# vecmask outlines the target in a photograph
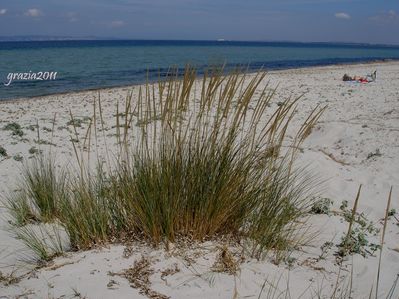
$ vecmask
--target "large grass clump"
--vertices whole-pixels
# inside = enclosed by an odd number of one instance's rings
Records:
[[[23,177],[22,192],[24,200],[19,206],[11,204],[16,223],[23,224],[30,221],[57,222],[68,234],[72,247],[84,249],[125,238],[138,238],[154,244],[176,242],[181,238],[198,241],[226,236],[231,236],[242,242],[253,256],[260,257],[271,248],[279,254],[296,245],[303,236],[306,215],[312,202],[311,191],[316,182],[294,163],[299,146],[310,133],[322,110],[316,107],[302,123],[296,121],[296,127],[292,129],[298,99],[284,101],[277,106],[272,101],[275,90],[264,84],[265,73],[246,75],[238,71],[225,75],[223,70],[208,71],[198,81],[195,69],[187,67],[183,75],[171,71],[165,80],[140,87],[137,93],[129,93],[122,110],[118,104],[115,119],[117,154],[112,155],[107,151],[107,165],[98,164],[97,170],[93,170],[84,151],[90,151],[90,144],[101,138],[99,131],[105,131],[100,98],[94,105],[92,118],[83,142],[73,143],[80,170],[77,175],[56,173],[53,159],[34,164]],[[110,156],[117,156],[115,161],[110,161]],[[20,205],[22,213],[16,213]],[[30,216],[23,221],[23,215]]]

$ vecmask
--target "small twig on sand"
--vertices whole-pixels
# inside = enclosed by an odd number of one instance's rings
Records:
[[[337,159],[337,157],[336,159],[332,153],[328,153],[322,149],[319,149],[320,153],[321,152],[327,156],[334,161],[344,166],[347,166],[351,164],[348,163]]]

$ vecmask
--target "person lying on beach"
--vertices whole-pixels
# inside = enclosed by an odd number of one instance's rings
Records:
[[[365,83],[374,82],[376,79],[376,71],[375,71],[371,74],[369,74],[365,77],[360,76],[356,76],[352,77],[346,74],[344,74],[343,79],[343,81],[356,81],[361,83]]]

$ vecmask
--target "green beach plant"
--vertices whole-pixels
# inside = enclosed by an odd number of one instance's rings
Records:
[[[21,203],[25,208],[30,207],[32,212],[26,214],[29,215],[37,215],[34,217],[43,222],[50,222],[58,217],[58,206],[61,199],[65,196],[67,180],[66,173],[61,170],[57,170],[55,163],[54,157],[41,155],[36,155],[29,163],[25,164],[22,170],[22,177],[19,183],[19,191],[17,191]]]
[[[333,204],[333,202],[331,199],[327,198],[319,198],[314,204],[311,209],[311,213],[318,214],[323,214],[330,215],[331,213],[331,208]]]
[[[43,264],[51,261],[54,257],[62,255],[68,247],[67,242],[64,241],[62,237],[62,228],[55,224],[41,224],[37,225],[28,225],[14,228],[14,232],[17,239],[21,240],[34,254],[33,259],[39,263],[39,264]],[[28,255],[25,257],[29,263],[31,257]]]
[[[10,123],[9,123],[3,127],[3,130],[11,131],[12,135],[21,137],[25,134],[24,133],[21,127],[18,123],[14,122]]]
[[[69,196],[60,201],[59,214],[59,219],[67,232],[72,246],[76,249],[82,248],[86,249],[96,244],[98,245],[107,243],[113,239],[112,223],[110,207],[111,203],[110,198],[105,194],[101,174],[97,176],[84,181],[76,180],[70,184],[71,192]]]
[[[26,225],[30,223],[34,223],[40,221],[34,210],[31,203],[28,199],[26,193],[21,190],[16,190],[8,195],[6,198],[5,205],[11,217],[11,225],[15,227],[21,227]]]
[[[273,112],[267,120],[262,120],[275,91],[267,93],[264,87],[256,100],[254,96],[266,74],[260,73],[245,81],[246,77],[239,72],[224,77],[219,69],[203,76],[200,100],[194,101],[191,89],[195,81],[195,70],[187,68],[182,80],[175,80],[176,74],[161,87],[160,101],[156,104],[148,86],[144,96],[139,97],[136,111],[124,114],[137,114],[140,127],[138,140],[134,147],[126,150],[126,158],[121,160],[117,168],[115,183],[120,186],[117,200],[120,210],[127,211],[127,230],[139,232],[154,243],[174,241],[181,235],[200,240],[222,234],[241,235],[254,241],[251,250],[254,256],[260,257],[260,253],[272,248],[282,250],[293,246],[298,218],[303,216],[311,201],[305,194],[312,180],[301,180],[301,173],[293,170],[293,160],[299,144],[303,141],[305,132],[318,118],[321,112],[315,109],[306,122],[299,129],[294,142],[288,145],[289,150],[283,153],[282,148],[288,126],[294,115],[294,107],[298,100],[286,101]]]
[[[359,199],[361,186],[360,185],[357,199],[356,197],[355,205],[353,209],[348,209],[348,201],[343,201],[340,207],[342,214],[343,218],[349,223],[349,229],[346,235],[341,238],[341,242],[336,246],[338,247],[337,256],[344,257],[348,254],[360,254],[364,257],[370,256],[374,255],[375,252],[380,249],[380,245],[369,241],[369,237],[374,236],[378,234],[380,230],[376,227],[374,223],[367,218],[364,213],[358,213],[355,209],[357,209],[357,202]]]
[[[17,153],[17,154],[13,156],[13,159],[18,162],[24,161],[23,160],[23,156],[19,153]]]
[[[3,157],[7,157],[8,155],[6,149],[2,146],[0,146],[0,156]]]

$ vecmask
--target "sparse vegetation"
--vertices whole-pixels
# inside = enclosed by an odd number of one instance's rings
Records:
[[[12,217],[12,225],[18,227],[24,226],[30,223],[38,222],[38,218],[33,211],[31,204],[27,197],[26,193],[19,191],[15,191],[8,196],[6,204],[9,212]]]
[[[68,121],[66,125],[68,126],[81,127],[83,122],[82,119],[79,119],[78,118]]]
[[[344,256],[348,254],[360,254],[364,257],[370,255],[374,255],[376,251],[382,247],[378,244],[372,243],[369,242],[367,233],[357,228],[351,232],[347,241],[346,242],[346,237],[343,237],[341,243],[337,245],[339,249],[337,254],[340,256]]]
[[[20,162],[23,160],[23,156],[22,155],[18,153],[19,154],[14,155],[13,158],[15,161]]]
[[[343,201],[340,207],[341,211],[342,209],[344,219],[350,224],[350,229],[346,236],[342,237],[341,243],[337,244],[338,250],[337,255],[342,257],[348,254],[360,254],[364,257],[370,255],[374,255],[376,251],[380,249],[380,245],[370,242],[369,241],[370,236],[375,236],[379,233],[379,229],[375,227],[373,222],[368,220],[364,213],[359,214],[355,208],[348,210],[348,201]]]
[[[34,131],[38,129],[38,125],[30,125],[27,127],[25,127],[31,131]]]
[[[325,257],[331,249],[333,247],[334,243],[330,241],[328,241],[322,244],[324,245],[320,246],[321,252],[321,253],[319,257],[319,259],[325,259]]]
[[[66,178],[64,173],[56,173],[56,169],[52,157],[46,159],[42,156],[36,156],[30,164],[25,165],[22,178],[19,184],[19,190],[10,194],[7,200],[9,210],[14,219],[13,225],[20,226],[33,221],[49,222],[57,218],[58,214],[59,203],[64,195],[65,191]]]
[[[8,155],[6,149],[4,147],[0,146],[0,156],[5,157],[9,156]]]
[[[9,123],[3,127],[3,130],[7,130],[12,132],[12,136],[13,135],[21,137],[25,134],[24,133],[21,127],[18,123],[14,122],[10,123]]]
[[[30,148],[28,152],[30,152],[28,153],[33,155],[39,153],[41,152],[37,149],[37,148],[33,146],[33,147]]]
[[[382,156],[382,154],[379,149],[375,149],[377,150],[375,152],[371,152],[367,155],[367,159],[373,158],[374,157],[378,157]]]
[[[39,264],[45,264],[53,259],[54,257],[62,255],[66,249],[62,240],[60,231],[60,227],[55,226],[41,225],[35,225],[33,226],[24,226],[15,228],[16,238],[20,240],[26,244],[36,255],[37,260]]]
[[[159,299],[167,299],[171,298],[162,294],[151,289],[150,275],[154,274],[154,270],[149,266],[151,266],[150,259],[143,257],[139,260],[134,262],[134,266],[119,273],[110,273],[110,275],[116,275],[121,276],[127,279],[132,287],[138,289],[141,294],[147,296],[148,298]]]
[[[71,119],[71,120],[66,123],[67,126],[80,127],[78,128],[82,127],[83,124],[89,123],[91,122],[91,118],[86,116],[85,117],[79,118],[75,118],[75,117]]]
[[[5,284],[3,285],[8,286],[19,282],[20,281],[20,277],[15,276],[15,274],[16,273],[12,272],[6,275],[4,274],[0,271],[0,283]]]
[[[239,262],[233,255],[230,251],[227,246],[224,246],[219,249],[219,252],[216,258],[215,262],[211,268],[212,271],[222,273],[226,273],[231,275],[235,275],[238,272],[239,268]]]
[[[316,201],[313,205],[311,209],[311,213],[318,214],[324,214],[329,215],[331,211],[330,210],[333,204],[333,202],[331,199],[327,198],[320,198],[320,199]]]
[[[39,139],[34,141],[36,142],[34,143],[41,145],[48,145],[55,146],[57,145],[49,141],[43,139]]]

